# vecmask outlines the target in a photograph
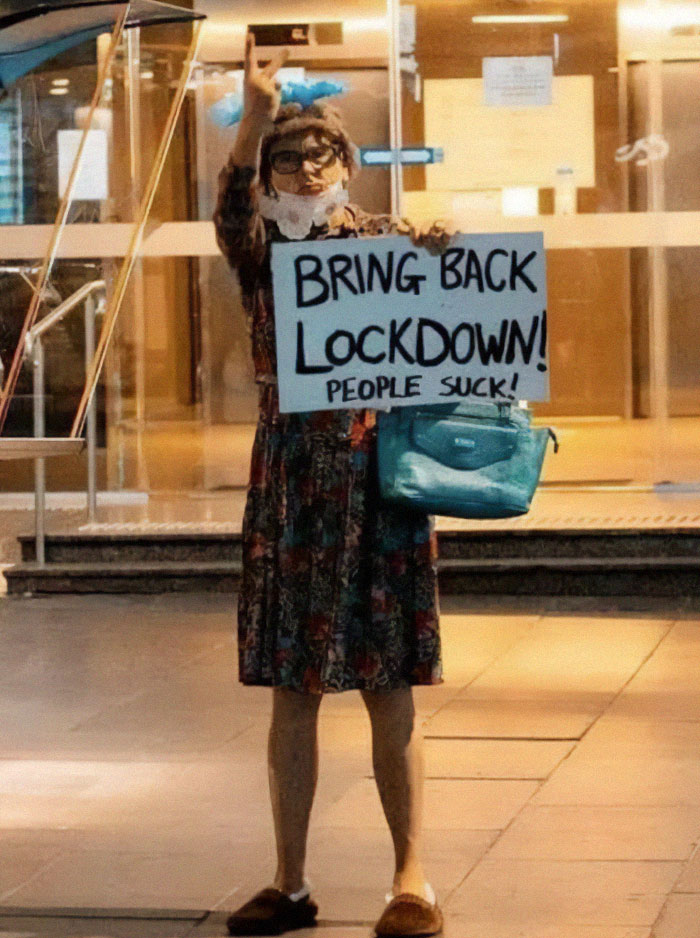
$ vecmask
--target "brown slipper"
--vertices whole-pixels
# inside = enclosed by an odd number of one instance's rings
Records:
[[[443,925],[443,918],[437,903],[432,904],[422,897],[409,893],[401,893],[390,901],[374,928],[377,938],[426,938],[440,933]]]
[[[270,887],[262,890],[232,914],[226,923],[230,936],[267,936],[280,935],[285,932],[315,925],[318,906],[308,895],[295,901],[276,888]]]

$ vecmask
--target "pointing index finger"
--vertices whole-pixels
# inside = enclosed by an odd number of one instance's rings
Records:
[[[245,45],[244,66],[244,73],[248,75],[257,70],[257,59],[254,33],[248,31],[246,35]]]
[[[289,51],[287,48],[283,48],[275,54],[265,67],[261,71],[270,78],[276,74],[278,70],[282,67],[289,57]]]

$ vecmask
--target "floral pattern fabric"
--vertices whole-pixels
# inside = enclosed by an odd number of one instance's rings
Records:
[[[243,576],[238,600],[239,678],[243,684],[283,686],[315,694],[353,689],[387,690],[412,684],[442,683],[437,584],[437,544],[432,517],[381,502],[378,489],[375,411],[366,409],[280,414],[276,378],[274,314],[269,243],[286,240],[274,224],[259,215],[254,169],[237,167],[230,161],[222,172],[215,221],[219,247],[238,274],[252,342],[253,363],[260,388],[259,419],[251,459],[251,472],[242,530]],[[372,216],[349,204],[340,225],[313,227],[308,239],[357,237],[396,233],[396,222],[389,216]]]

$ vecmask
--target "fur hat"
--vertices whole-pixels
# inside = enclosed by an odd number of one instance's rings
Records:
[[[341,158],[352,177],[359,167],[357,147],[351,141],[343,124],[340,111],[331,104],[314,103],[306,107],[295,102],[280,107],[270,129],[264,136],[262,141],[260,163],[260,178],[266,190],[270,190],[271,168],[269,157],[273,145],[286,136],[302,133],[311,130],[318,130],[325,134],[337,147]]]

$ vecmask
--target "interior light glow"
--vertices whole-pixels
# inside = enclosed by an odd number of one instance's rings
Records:
[[[209,19],[204,22],[203,28],[209,33],[222,33],[228,35],[234,35],[238,34],[245,35],[247,31],[246,24],[235,23],[224,21],[217,22],[213,20]]]
[[[686,4],[672,3],[668,4],[651,6],[621,6],[619,12],[620,23],[624,26],[631,29],[657,29],[669,30],[679,27],[700,26],[700,4],[696,3]]]
[[[380,17],[354,18],[350,17],[345,20],[343,25],[350,31],[379,31],[387,29],[389,25],[389,20],[385,17]]]
[[[519,14],[497,15],[476,15],[472,17],[472,22],[478,24],[521,24],[544,23],[560,23],[569,21],[569,16],[565,14]]]
[[[56,78],[52,80],[52,85],[58,87],[64,87],[70,84],[70,78]]]
[[[49,92],[52,95],[64,95],[68,94],[69,89],[66,87],[52,87]]]
[[[140,72],[140,77],[145,80],[149,80],[153,79],[154,75],[154,72],[150,70],[145,70]]]
[[[502,190],[502,201],[501,206],[503,215],[513,217],[522,216],[520,217],[535,216],[539,214],[539,192],[537,187],[507,187]]]

